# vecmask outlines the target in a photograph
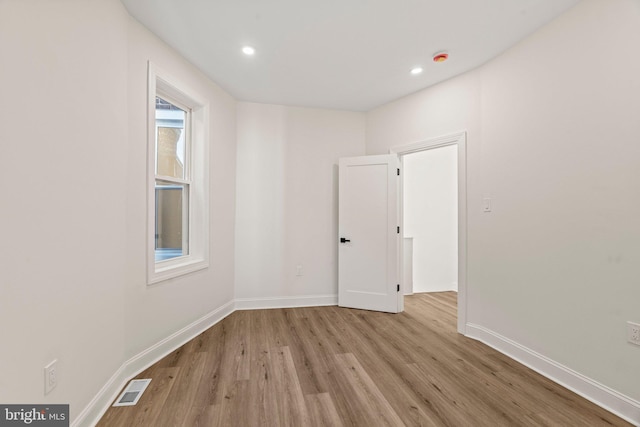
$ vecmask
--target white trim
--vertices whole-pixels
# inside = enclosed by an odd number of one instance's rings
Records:
[[[408,144],[391,147],[388,152],[398,154],[402,166],[402,156],[421,151],[453,145],[457,145],[458,149],[458,268],[458,304],[457,327],[458,333],[466,334],[467,304],[467,221],[466,156],[466,131],[459,132]],[[404,195],[403,182],[401,178],[400,183],[400,211],[399,220],[402,232],[404,234],[403,213],[403,201]],[[405,285],[404,272],[401,268],[400,273],[401,288],[404,293]],[[404,251],[401,244],[400,249],[400,264],[402,265]]]
[[[401,156],[426,150],[452,145],[458,144],[461,139],[466,139],[466,131],[459,132],[437,137],[402,145],[394,146],[389,149],[390,153],[395,153]]]
[[[466,328],[467,336],[482,342],[533,370],[601,407],[635,425],[640,427],[640,402],[626,396],[547,357],[484,327],[469,323]]]
[[[95,426],[102,417],[129,378],[124,375],[125,365],[122,365],[111,377],[71,424],[71,427],[90,426]]]
[[[235,311],[234,300],[229,302],[188,325],[128,360],[125,364],[128,368],[129,373],[133,376],[147,368],[214,325]]]
[[[284,308],[306,307],[315,306],[332,306],[338,304],[338,294],[332,294],[330,295],[318,295],[287,297],[276,297],[236,299],[236,310],[246,310],[263,309]]]
[[[147,137],[147,284],[149,285],[209,267],[209,139],[209,101],[149,60],[148,65]],[[170,102],[177,101],[180,107],[190,110],[184,130],[191,140],[187,145],[186,160],[187,174],[185,181],[189,184],[189,193],[185,203],[189,203],[188,214],[188,240],[189,254],[184,256],[158,262],[155,261],[155,162],[156,142],[155,99],[157,94],[168,97]],[[176,181],[173,177],[168,181]]]
[[[89,426],[95,426],[130,379],[134,377],[161,359],[234,312],[234,301],[232,300],[148,348],[125,362],[113,375],[80,414],[71,425],[72,427]]]

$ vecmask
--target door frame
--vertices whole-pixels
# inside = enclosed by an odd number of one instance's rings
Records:
[[[399,221],[401,229],[399,249],[399,270],[402,300],[404,300],[405,279],[403,266],[404,258],[404,250],[402,242],[404,237],[404,192],[403,157],[408,154],[457,144],[458,211],[458,261],[457,328],[458,332],[464,335],[466,331],[467,305],[467,212],[466,153],[466,131],[459,132],[403,145],[394,146],[389,149],[389,154],[398,154],[401,171],[401,177],[399,184]]]

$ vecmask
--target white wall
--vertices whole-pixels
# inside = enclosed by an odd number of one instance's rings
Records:
[[[247,103],[238,103],[237,207],[236,228],[236,298],[254,300],[267,298],[337,296],[337,162],[339,157],[364,155],[364,114],[349,112]],[[330,299],[297,299],[298,303],[331,300]],[[302,265],[302,276],[296,276],[296,265]]]
[[[234,298],[249,299],[335,295],[337,278],[337,158],[365,153],[365,114],[241,103],[235,111],[235,101],[128,16],[117,0],[84,1],[6,0],[0,2],[0,98],[2,222],[0,323],[2,327],[0,398],[3,403],[70,402],[72,420],[126,360]],[[639,193],[640,76],[640,6],[637,0],[585,0],[567,14],[484,67],[366,114],[367,153],[386,153],[389,147],[462,130],[468,131],[468,320],[532,349],[638,401],[639,348],[625,343],[625,320],[639,321],[640,209]],[[206,270],[148,288],[144,279],[146,151],[145,116],[147,58],[203,93],[211,101],[211,267]],[[59,385],[49,396],[43,396],[43,366],[55,357],[59,360]],[[493,213],[481,213],[481,199],[486,195],[493,197]],[[303,265],[303,276],[294,276],[297,264]],[[234,165],[238,132],[238,174]],[[237,175],[237,205],[233,187]]]
[[[125,299],[126,329],[126,356],[131,357],[233,299],[234,273],[235,167],[236,145],[235,100],[132,18],[128,18],[128,120],[129,142],[127,149],[127,275]],[[210,161],[209,165],[210,183],[210,265],[207,269],[150,286],[146,286],[146,161],[147,61],[150,60],[210,103]]]
[[[458,222],[457,211],[457,145],[452,145],[413,153],[403,156],[404,236],[413,237],[413,292],[458,291],[457,281]]]
[[[0,403],[70,403],[72,417],[76,416],[119,367],[125,351],[123,334],[126,236],[127,124],[126,14],[118,1],[13,1],[0,1],[0,51],[3,55],[0,70],[0,191],[1,195],[0,232],[3,243],[0,247],[0,320],[2,340],[0,355]],[[56,357],[58,361],[58,387],[45,397],[43,367]]]
[[[501,335],[633,399],[640,400],[640,348],[626,343],[625,321],[640,321],[640,243],[640,142],[640,55],[640,3],[636,0],[585,0],[543,29],[479,69],[374,110],[367,115],[367,153],[384,153],[390,147],[461,130],[468,131],[467,157],[468,195],[468,321]],[[493,198],[493,213],[482,213],[482,197]]]
[[[4,242],[0,250],[0,321],[3,341],[0,357],[0,403],[70,403],[72,423],[131,356],[139,354],[198,319],[232,301],[234,278],[235,164],[236,101],[130,17],[118,0],[84,1],[9,0],[0,2],[0,89],[0,115],[1,143],[0,192],[3,198],[0,231]],[[210,267],[202,271],[148,287],[145,279],[146,219],[146,146],[147,63],[150,59],[210,101],[210,218]],[[43,367],[54,358],[58,359],[58,387],[44,397]],[[88,423],[100,408],[96,408],[83,422]],[[112,387],[118,387],[121,379],[116,376]],[[101,398],[110,399],[109,390]]]

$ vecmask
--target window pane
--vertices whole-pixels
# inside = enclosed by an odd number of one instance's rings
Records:
[[[185,128],[186,112],[178,107],[159,97],[156,97],[156,174],[159,175],[184,179],[185,177],[185,159],[186,155],[185,140]]]
[[[155,255],[156,261],[160,261],[186,255],[188,255],[188,228],[187,230],[188,206],[187,200],[188,194],[188,185],[176,184],[160,180],[156,180],[155,192],[156,200],[155,249]]]

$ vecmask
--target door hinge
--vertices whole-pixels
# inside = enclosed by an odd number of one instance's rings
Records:
[[[397,173],[398,177],[400,174],[400,170],[401,169],[397,168]]]
[[[400,228],[401,227],[397,226],[397,231],[398,235],[400,232]]]
[[[397,288],[397,292],[401,291],[400,290],[400,286],[398,283]]]

